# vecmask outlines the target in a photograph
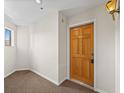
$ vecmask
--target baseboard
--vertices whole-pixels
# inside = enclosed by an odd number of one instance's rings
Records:
[[[14,70],[4,76],[4,78],[8,77],[10,75],[16,71],[17,70]]]
[[[105,91],[104,91],[100,89],[96,88],[93,87],[88,85],[76,80],[74,80],[70,79],[72,80],[68,79],[71,81],[79,84],[83,86],[93,90],[100,93],[109,93]]]
[[[8,77],[8,76],[17,71],[30,70],[29,68],[24,68],[20,69],[15,69],[9,73],[4,76],[4,78]]]
[[[58,86],[62,84],[66,79],[67,81],[67,78],[65,78],[59,82],[58,85]]]
[[[90,89],[94,90],[94,87],[88,85],[79,81],[71,79],[68,79],[71,81],[81,85]]]
[[[97,89],[94,90],[100,93],[109,93],[100,89],[95,88]]]
[[[29,68],[23,68],[19,69],[14,69],[17,71],[29,70],[31,69]]]
[[[49,78],[46,76],[33,69],[31,69],[29,70],[37,74],[45,79],[46,79],[51,82],[58,86],[60,84],[58,83],[50,78]]]
[[[46,79],[58,86],[63,82],[65,81],[65,79],[59,83],[54,81],[55,80],[53,80],[42,74],[35,70],[28,68],[23,68],[19,69],[16,69],[9,73],[4,76],[4,78],[8,77],[8,76],[17,71],[29,70],[33,72]]]

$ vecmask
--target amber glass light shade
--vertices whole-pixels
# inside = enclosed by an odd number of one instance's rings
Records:
[[[112,15],[114,21],[115,19],[114,13],[116,12],[116,8],[117,0],[110,0],[112,1],[108,1],[106,5],[106,8],[108,12]]]
[[[117,0],[110,0],[112,1],[108,1],[106,5],[106,8],[108,12],[112,13],[116,11],[116,6]]]

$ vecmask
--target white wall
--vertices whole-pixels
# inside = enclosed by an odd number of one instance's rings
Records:
[[[67,67],[66,56],[66,51],[67,45],[66,47],[67,44],[66,43],[67,37],[66,32],[67,34],[66,30],[67,32],[67,19],[60,11],[59,14],[59,28],[58,33],[59,31],[59,37],[58,35],[59,39],[59,83],[60,83],[64,80],[65,80],[67,76],[67,72],[66,74],[67,71]]]
[[[31,50],[30,48],[31,53],[30,57],[31,63],[31,69],[36,72],[48,79],[57,84],[58,84],[58,13],[56,12],[52,12],[54,13],[48,13],[40,19],[39,20],[39,21],[35,23],[33,27],[30,27],[34,30],[31,30],[31,38],[30,36],[31,44]]]
[[[116,21],[115,28],[116,26],[115,31],[115,60],[116,58],[115,63],[115,68],[116,70],[115,74],[115,78],[116,82],[115,81],[116,85],[115,84],[116,89],[115,87],[116,92],[114,93],[120,93],[120,15],[116,14],[116,18],[115,23]]]
[[[64,80],[66,79],[66,71],[67,67],[66,58],[66,37],[67,25],[67,21],[66,17],[59,12],[52,12],[54,13],[49,13],[45,15],[45,16],[40,19],[39,20],[39,21],[34,24],[30,25],[30,53],[29,57],[30,55],[29,61],[30,59],[31,64],[30,66],[32,70],[39,74],[48,79],[54,83],[58,85],[59,84]],[[63,17],[63,21],[62,23],[62,19]]]
[[[5,16],[5,27],[7,27],[13,30],[14,32],[14,42],[15,46],[5,46],[4,51],[4,75],[5,77],[9,75],[12,72],[18,70],[26,69],[29,68],[30,64],[29,63],[29,49],[30,45],[29,38],[29,27],[27,26],[19,26],[15,25],[11,18],[6,15]]]
[[[82,23],[91,20],[96,19],[96,51],[96,88],[100,91],[102,90],[109,93],[115,93],[115,25],[114,21],[112,19],[111,15],[106,12],[104,4],[99,6],[93,9],[85,11],[84,13],[78,14],[69,18],[69,25],[73,26],[71,25]],[[68,59],[68,63],[69,61],[69,46],[67,52]],[[69,36],[68,38],[68,43],[69,41]],[[68,35],[70,34],[68,33],[67,33]]]
[[[30,43],[29,36],[30,38],[29,27],[27,26],[17,26],[17,56],[16,69],[20,70],[21,68],[21,70],[24,69],[28,69],[30,65],[29,64],[29,51]]]
[[[9,74],[15,70],[16,55],[16,46],[11,47],[13,46],[5,46],[4,49],[4,75],[5,77],[9,75]],[[14,42],[16,43],[16,25],[12,22],[11,18],[10,18],[6,15],[3,17],[5,18],[4,21],[4,23],[5,21],[4,26],[9,28],[13,30],[14,32],[14,36],[15,34],[14,38],[15,38]]]
[[[24,26],[20,25],[17,26],[17,50],[15,50],[16,55],[11,54],[12,48],[10,52],[11,53],[10,56],[6,56],[11,58],[7,58],[4,59],[9,61],[9,60],[17,57],[17,58],[16,62],[7,65],[10,69],[12,68],[8,65],[15,65],[14,70],[17,70],[30,69],[43,76],[51,81],[56,84],[60,84],[62,81],[66,79],[66,57],[66,32],[67,28],[66,23],[67,21],[65,16],[60,13],[60,15],[58,12],[54,12],[52,13],[48,13],[40,19],[39,20],[39,21],[29,26],[28,25]],[[9,50],[4,51],[9,54],[7,51]],[[62,17],[63,19],[64,22],[62,22]]]

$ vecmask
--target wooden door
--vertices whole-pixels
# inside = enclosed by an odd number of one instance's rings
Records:
[[[88,24],[76,27],[70,28],[70,58],[71,56],[70,61],[70,78],[76,80],[80,81],[91,86],[93,86],[94,82],[94,67],[93,58],[93,54],[94,50],[93,52],[94,47],[92,46],[94,46],[93,43],[94,45],[93,38],[94,38],[93,35],[93,23],[89,24]]]

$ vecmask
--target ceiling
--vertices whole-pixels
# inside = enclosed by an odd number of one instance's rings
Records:
[[[43,4],[42,5],[44,9],[42,10],[40,9],[41,5],[36,3],[35,0],[5,0],[5,14],[13,19],[14,22],[18,25],[22,25],[29,24],[35,21],[39,18],[43,16],[48,12],[52,12],[56,10],[59,11],[65,10],[64,11],[66,12],[64,12],[67,17],[68,15],[68,17],[80,12],[88,9],[103,3],[107,1],[108,0],[43,0]],[[71,9],[71,11],[68,10]]]

